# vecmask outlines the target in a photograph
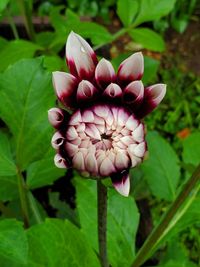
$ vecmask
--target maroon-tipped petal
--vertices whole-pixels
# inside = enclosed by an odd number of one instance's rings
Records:
[[[95,71],[95,78],[98,85],[103,89],[105,89],[110,83],[115,82],[116,78],[116,75],[113,67],[111,63],[107,60],[103,58],[102,58],[97,65]]]
[[[119,67],[117,76],[120,83],[120,84],[125,85],[126,85],[135,80],[140,80],[142,77],[144,69],[144,61],[143,56],[141,52],[136,52],[138,53],[135,53],[122,62]]]
[[[103,96],[107,97],[105,98],[116,99],[120,99],[122,95],[122,89],[119,87],[120,86],[114,83],[110,83],[112,84],[108,85],[103,94]]]
[[[137,116],[140,118],[142,118],[151,112],[157,107],[164,97],[166,93],[166,85],[164,84],[156,84],[149,87],[145,88],[144,93],[144,99],[142,104],[137,112]]]
[[[130,183],[129,174],[127,170],[125,170],[120,173],[116,173],[111,176],[112,181],[113,185],[116,190],[117,191],[122,195],[126,197],[129,195],[130,187]]]
[[[77,34],[72,31],[69,35],[67,40],[66,47],[66,55],[67,63],[72,74],[81,79],[91,79],[94,75],[95,68],[98,61],[96,55],[91,47],[81,36]]]
[[[144,96],[144,87],[142,81],[134,81],[129,84],[128,85],[125,89],[123,93],[123,101],[129,105],[130,105],[133,110],[134,110],[142,103]]]
[[[52,109],[48,110],[48,119],[52,126],[57,129],[57,127],[58,129],[63,122],[64,118],[64,111],[62,109],[58,108],[50,108]]]
[[[91,82],[90,82],[86,80],[82,80],[79,84],[78,86],[77,95],[77,102],[82,103],[87,102],[85,103],[93,101],[97,96],[98,95],[98,91]]]
[[[57,72],[53,72],[53,85],[58,98],[61,103],[65,106],[70,109],[73,109],[76,105],[76,98],[77,84],[78,82],[76,78],[72,75],[67,73],[56,71]]]

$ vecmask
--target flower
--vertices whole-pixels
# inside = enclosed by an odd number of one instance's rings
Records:
[[[96,55],[88,43],[82,37],[72,31],[68,38],[66,46],[66,60],[71,74],[57,71],[53,73],[53,85],[58,99],[65,108],[51,108],[48,113],[49,120],[53,127],[57,130],[53,136],[52,141],[52,146],[57,152],[54,161],[56,166],[60,168],[74,168],[80,172],[83,176],[90,176],[98,179],[110,176],[115,189],[124,196],[128,196],[130,187],[129,174],[129,169],[136,166],[143,161],[147,151],[147,145],[145,139],[144,123],[140,120],[158,106],[166,92],[166,85],[162,84],[157,84],[144,88],[143,84],[141,80],[143,73],[144,65],[142,52],[135,53],[122,62],[116,74],[112,65],[109,61],[103,58],[98,62]]]

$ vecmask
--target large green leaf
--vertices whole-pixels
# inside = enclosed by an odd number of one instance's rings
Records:
[[[145,84],[143,85],[146,85],[150,83],[154,82],[157,76],[157,72],[159,67],[160,62],[159,61],[154,59],[150,57],[144,56],[144,74],[142,78],[143,83]]]
[[[52,184],[55,180],[64,175],[65,171],[65,170],[57,168],[54,163],[53,159],[55,152],[51,147],[47,153],[41,160],[34,162],[30,164],[27,170],[27,185],[32,189],[40,187],[47,185]]]
[[[71,267],[88,267],[86,266],[100,267],[100,265],[97,256],[84,236],[78,228],[68,221],[64,221],[57,219],[47,219],[44,223],[31,227],[27,232],[29,247],[29,258],[34,262],[42,266],[55,267],[55,266],[64,267],[70,266]]]
[[[28,41],[22,40],[13,40],[15,41],[11,41],[5,46],[3,48],[0,52],[1,63],[0,66],[0,71],[2,71],[6,69],[9,65],[13,64],[17,61],[24,58],[32,58],[37,50],[41,49],[42,48],[37,45]]]
[[[134,252],[135,237],[138,225],[139,217],[138,211],[135,203],[132,197],[127,198],[123,197],[116,192],[111,188],[108,192],[108,222],[107,229],[108,249],[108,253],[109,261],[112,266],[119,267],[117,266],[124,267],[129,266],[133,259],[135,251]],[[89,241],[96,251],[98,251],[97,230],[97,209],[96,186],[96,182],[91,180],[85,180],[77,177],[75,181],[77,193],[77,205],[80,222],[82,231],[87,235]]]
[[[12,155],[9,141],[8,136],[4,133],[0,131],[0,176],[11,176],[16,175],[17,171],[16,168]]]
[[[175,199],[176,193],[176,189],[180,176],[180,170],[178,157],[173,149],[158,133],[154,132],[149,132],[147,136],[147,141],[149,152],[149,157],[141,166],[142,170],[144,171],[144,175],[154,196],[163,199],[171,201]]]
[[[173,8],[176,1],[177,0],[138,0],[139,2],[139,11],[134,23],[135,26],[140,24],[144,22],[157,20],[162,17],[168,14]]]
[[[15,176],[0,176],[0,200],[3,201],[8,201],[14,199],[18,197],[18,190],[17,177]]]
[[[198,132],[192,134],[184,140],[183,145],[183,159],[185,163],[189,163],[195,165],[195,166],[199,164],[200,162],[200,133]]]
[[[117,13],[120,19],[124,25],[125,26],[127,27],[128,26],[131,24],[134,18],[138,11],[139,4],[137,0],[118,0],[117,3]]]
[[[48,149],[49,147],[52,130],[47,119],[47,110],[54,105],[54,93],[51,84],[51,75],[47,72],[46,72],[42,66],[42,58],[37,59],[23,60],[18,62],[4,72],[6,73],[0,75],[0,115],[9,128],[14,137],[14,146],[17,166],[18,165],[22,171],[33,161],[41,159]]]
[[[11,262],[9,263],[11,264],[7,266],[15,266],[15,261],[17,267],[19,263],[21,266],[27,262],[28,254],[28,245],[26,236],[22,223],[17,221],[14,219],[5,219],[0,221],[0,265],[3,267],[2,262],[7,261]]]
[[[1,17],[2,13],[5,9],[10,0],[1,0],[0,3],[0,15]]]
[[[165,49],[165,43],[162,37],[162,36],[150,29],[146,28],[137,28],[129,31],[130,36],[132,37],[134,41],[140,44],[145,48],[154,51],[163,52]]]

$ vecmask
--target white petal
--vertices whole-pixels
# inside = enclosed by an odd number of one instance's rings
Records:
[[[128,156],[124,153],[118,152],[115,159],[115,167],[116,165],[117,169],[122,170],[128,168],[129,162],[130,161]]]
[[[136,52],[138,53],[135,53],[122,62],[120,66],[119,65],[118,75],[119,79],[123,81],[127,81],[128,84],[130,81],[137,80],[141,79],[144,69],[144,61],[143,56],[141,52]]]
[[[108,97],[111,98],[115,99],[122,96],[122,89],[119,87],[120,86],[114,83],[112,83],[108,85],[103,94],[103,95]]]
[[[81,103],[81,102],[90,101],[95,97],[98,92],[96,88],[95,88],[93,84],[86,80],[82,80],[79,84],[78,86],[77,93],[77,101]]]
[[[153,85],[145,89],[145,95],[147,94],[148,96],[156,106],[161,102],[164,97],[166,93],[166,84],[156,84],[154,85]]]
[[[139,123],[138,120],[136,120],[133,116],[132,114],[128,119],[125,125],[128,130],[133,131],[136,129]]]
[[[80,122],[82,122],[82,117],[80,111],[81,110],[79,110],[75,112],[72,116],[68,124],[71,125],[79,125]]]
[[[48,110],[48,116],[49,122],[50,122],[52,126],[56,128],[60,126],[64,119],[64,114],[62,110],[58,108],[50,108],[52,109]]]
[[[89,123],[94,122],[94,116],[93,112],[89,110],[85,110],[84,112],[83,110],[82,116],[82,120],[85,124],[86,122]]]
[[[66,141],[65,148],[66,150],[68,155],[71,157],[73,157],[78,151],[78,146],[74,144],[67,142]]]
[[[144,139],[144,127],[142,123],[133,131],[132,135],[135,141],[140,142],[142,142]]]
[[[54,88],[58,98],[66,107],[73,107],[75,103],[73,103],[72,99],[75,98],[77,84],[77,80],[73,75],[63,72],[62,72],[57,71],[52,73],[53,83]]]
[[[61,134],[60,132],[56,132],[53,136],[51,142],[52,146],[54,149],[58,149],[63,143],[64,142],[64,138]]]
[[[130,189],[130,181],[129,176],[127,173],[126,176],[125,174],[123,178],[122,176],[122,179],[118,181],[116,181],[112,179],[113,185],[116,190],[117,191],[122,195],[126,197],[129,195]]]
[[[97,163],[96,159],[94,155],[94,153],[88,153],[88,154],[85,159],[85,166],[88,171],[93,174],[96,174],[98,171]]]
[[[112,162],[109,158],[110,157],[105,157],[101,164],[100,169],[100,171],[99,169],[101,175],[104,176],[108,176],[114,172],[116,171],[116,170]]]
[[[83,170],[81,171],[85,170],[85,166],[83,153],[79,151],[79,152],[75,154],[72,160],[73,166],[75,168],[79,170]]]
[[[103,58],[102,58],[97,65],[95,71],[95,78],[97,82],[97,83],[100,87],[104,88],[110,83],[114,81],[116,77],[114,69],[111,63],[107,60]]]
[[[66,138],[69,140],[73,140],[77,138],[78,136],[77,130],[76,130],[74,126],[69,126],[68,130],[67,128]]]
[[[125,88],[123,97],[125,102],[129,104],[140,105],[144,97],[144,87],[142,81],[133,81]]]
[[[67,164],[66,166],[66,160],[65,159],[60,156],[62,155],[56,154],[54,158],[54,162],[56,166],[56,167],[61,168],[66,168]]]
[[[94,107],[94,111],[96,114],[98,116],[102,118],[105,118],[106,119],[108,115],[109,111],[108,107],[105,105],[98,105]]]
[[[134,154],[138,157],[143,157],[145,153],[146,149],[146,144],[147,143],[143,142],[139,144],[135,147],[134,152]]]
[[[94,139],[99,140],[101,140],[101,137],[99,131],[95,125],[94,124],[90,124],[86,126],[85,132],[86,134]]]

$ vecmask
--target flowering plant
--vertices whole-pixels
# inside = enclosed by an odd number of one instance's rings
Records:
[[[54,159],[56,166],[60,168],[68,168],[72,167],[79,171],[83,176],[89,176],[97,178],[111,177],[113,185],[118,192],[124,196],[128,196],[130,187],[129,174],[129,169],[138,165],[145,157],[147,150],[147,145],[145,139],[145,128],[141,119],[153,110],[161,101],[165,95],[166,91],[166,85],[162,84],[156,84],[145,88],[141,80],[144,68],[144,62],[142,52],[135,53],[121,63],[116,74],[112,65],[109,61],[103,58],[98,62],[96,55],[91,47],[82,37],[72,31],[68,38],[66,46],[66,60],[71,74],[59,71],[53,72],[53,83],[57,96],[59,100],[65,108],[72,111],[72,114],[61,108],[53,108],[48,111],[49,120],[53,127],[57,129],[52,139],[52,146],[56,149],[57,153]]]

